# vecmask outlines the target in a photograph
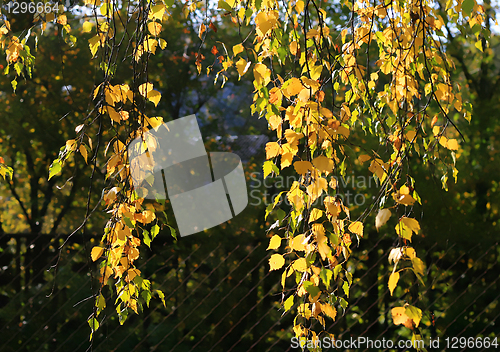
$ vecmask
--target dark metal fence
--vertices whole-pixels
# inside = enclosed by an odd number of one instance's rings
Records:
[[[139,270],[165,293],[166,308],[155,298],[140,315],[131,314],[124,325],[120,325],[114,310],[114,299],[109,288],[104,289],[107,305],[93,343],[88,342],[90,331],[87,320],[92,311],[92,295],[97,288],[90,275],[91,270],[96,271],[95,263],[89,262],[88,254],[97,239],[75,235],[59,250],[66,236],[53,237],[32,234],[0,235],[0,351],[88,351],[142,351],[292,351],[291,341],[294,312],[284,314],[278,303],[282,298],[279,272],[269,272],[268,259],[271,251],[266,251],[268,238],[248,235],[233,236],[228,228],[217,235],[208,236],[204,234],[189,236],[176,241],[158,236],[150,249],[142,249]],[[452,245],[442,248],[438,243],[430,244],[422,241],[415,246],[426,264],[426,274],[422,282],[416,281],[410,272],[401,277],[400,286],[391,297],[387,289],[387,280],[391,267],[386,259],[395,239],[388,236],[371,235],[360,243],[349,266],[355,277],[346,311],[340,310],[336,322],[327,319],[326,330],[340,340],[362,337],[374,340],[398,340],[411,338],[409,330],[392,323],[390,309],[407,301],[422,308],[423,314],[420,330],[425,340],[441,338],[441,351],[446,337],[494,337],[499,335],[500,256],[497,244],[485,247],[480,245],[464,250]]]

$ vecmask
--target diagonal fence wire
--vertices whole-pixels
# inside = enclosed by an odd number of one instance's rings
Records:
[[[163,254],[155,253],[145,258],[138,267],[166,292],[167,309],[156,303],[135,319],[128,321],[122,326],[114,323],[113,304],[109,302],[93,345],[87,340],[90,332],[86,319],[93,294],[81,296],[91,286],[78,284],[89,280],[84,247],[70,249],[59,263],[58,271],[65,273],[57,279],[57,287],[67,284],[69,289],[56,289],[50,297],[44,297],[54,284],[51,278],[44,277],[43,273],[59,257],[49,246],[59,243],[59,237],[39,246],[40,237],[15,239],[26,246],[34,244],[37,250],[26,257],[24,251],[19,252],[15,242],[9,242],[9,255],[0,255],[0,267],[17,263],[24,264],[8,275],[0,275],[0,298],[6,295],[10,299],[0,306],[0,332],[4,337],[0,343],[0,351],[32,350],[57,352],[70,350],[109,351],[208,351],[215,352],[254,351],[291,351],[292,321],[296,313],[295,308],[285,313],[278,307],[278,295],[284,297],[279,282],[269,270],[267,263],[270,254],[264,251],[262,242],[256,242],[252,245],[241,243],[223,248],[221,243],[208,249],[203,244],[174,250],[167,248]],[[434,327],[438,337],[451,333],[451,327],[457,336],[467,336],[474,330],[476,336],[491,336],[499,319],[496,309],[500,296],[499,257],[496,244],[477,252],[477,246],[461,251],[452,245],[439,252],[434,243],[428,246],[427,268],[424,277],[425,285],[413,303],[422,308],[423,314],[421,328],[425,336]],[[391,307],[406,299],[406,292],[400,289],[398,296],[390,297],[387,292],[386,277],[388,248],[380,245],[386,237],[382,236],[362,256],[353,259],[353,268],[360,273],[350,288],[349,306],[338,319],[324,328],[341,340],[347,336],[371,336],[375,339],[398,339],[403,328],[394,326],[390,317]],[[25,286],[18,293],[12,289],[20,278]],[[179,275],[175,268],[186,268],[188,263],[190,269]],[[447,313],[437,315],[435,323],[430,317],[434,311]],[[42,257],[46,264],[35,267]],[[18,321],[27,321],[27,325],[16,326]],[[413,281],[408,290],[421,284]],[[470,288],[474,290],[472,295],[466,292]],[[368,319],[376,315],[378,320]],[[31,270],[29,275],[22,271]]]

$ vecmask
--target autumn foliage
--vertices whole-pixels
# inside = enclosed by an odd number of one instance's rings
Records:
[[[179,38],[168,38],[163,29],[176,16],[193,17],[201,47],[192,62],[200,76],[216,72],[216,83],[222,86],[233,76],[254,82],[252,112],[266,120],[275,137],[265,148],[264,177],[272,177],[288,170],[296,176],[296,182],[276,197],[266,211],[266,217],[275,217],[279,224],[270,230],[268,250],[274,251],[269,260],[269,270],[281,271],[282,303],[284,311],[297,310],[293,329],[296,336],[317,339],[329,320],[339,319],[339,311],[347,307],[350,288],[354,279],[347,265],[355,243],[362,241],[368,222],[377,229],[390,229],[397,241],[388,258],[393,265],[387,285],[392,295],[403,271],[413,272],[416,281],[424,274],[424,264],[411,240],[422,232],[415,213],[422,201],[412,174],[411,163],[418,158],[424,165],[437,164],[442,173],[442,187],[457,179],[456,159],[460,154],[460,132],[455,127],[457,119],[471,120],[472,107],[462,96],[463,87],[453,81],[451,75],[454,63],[443,48],[443,28],[451,23],[469,27],[475,34],[476,47],[483,51],[485,9],[473,0],[438,2],[421,0],[389,1],[343,1],[337,4],[316,0],[283,1],[265,0],[250,1],[220,0],[216,6],[194,1],[117,2],[112,0],[85,0],[86,7],[92,15],[70,26],[71,9],[60,6],[58,13],[40,14],[35,21],[43,29],[57,26],[59,33],[69,45],[77,39],[71,34],[75,29],[91,34],[88,44],[91,59],[99,64],[101,80],[88,95],[92,104],[84,121],[75,128],[75,136],[64,145],[48,171],[49,179],[58,174],[69,159],[79,153],[93,169],[99,157],[105,157],[107,185],[101,192],[110,219],[103,231],[102,243],[91,250],[92,261],[100,263],[100,285],[113,285],[117,296],[116,309],[122,323],[130,311],[138,314],[154,294],[163,299],[164,293],[154,288],[135,266],[142,243],[149,245],[163,226],[170,226],[154,205],[144,201],[146,189],[133,188],[126,148],[130,141],[163,123],[163,117],[147,116],[162,98],[157,82],[147,72],[149,59]],[[6,71],[16,72],[11,85],[15,91],[18,79],[29,78],[37,56],[24,39],[13,33],[7,20],[0,30],[0,41],[8,63]],[[378,197],[364,209],[354,208],[342,200],[342,188],[337,179],[350,173],[355,168],[362,168],[379,182]],[[400,302],[401,306],[392,310],[394,324],[402,324],[416,333],[423,312],[417,307]],[[224,42],[214,39],[218,26],[234,27],[239,33],[240,41]],[[93,332],[98,328],[98,317],[107,303],[100,291],[95,294],[95,309],[89,323]],[[0,174],[8,178],[10,170],[0,157]],[[364,135],[371,135],[379,141],[379,146],[365,144]],[[128,79],[120,82],[114,77],[123,66]],[[99,131],[107,128],[112,133],[104,141]],[[156,147],[155,143],[144,144],[143,154]],[[316,320],[322,328],[311,327],[310,320]],[[213,56],[209,58],[200,51],[205,47]],[[93,212],[89,208],[84,223]],[[289,207],[279,201],[286,198]]]

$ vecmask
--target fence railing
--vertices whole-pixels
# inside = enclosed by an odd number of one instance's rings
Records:
[[[282,299],[279,272],[269,272],[268,259],[271,254],[267,249],[268,239],[254,236],[227,237],[214,241],[201,235],[183,238],[176,242],[158,237],[150,250],[143,248],[138,269],[165,293],[166,308],[156,299],[139,315],[130,315],[124,326],[120,325],[114,310],[114,299],[109,288],[103,290],[108,305],[101,317],[101,325],[91,345],[87,320],[92,311],[92,295],[98,289],[89,272],[97,268],[88,258],[89,250],[98,237],[75,235],[59,250],[66,237],[25,234],[2,234],[0,240],[0,351],[88,351],[134,351],[286,351],[299,350],[292,347],[294,309],[285,315],[278,302]],[[441,351],[446,338],[499,336],[500,258],[497,243],[485,248],[480,245],[465,250],[453,245],[443,248],[437,243],[421,242],[415,245],[426,264],[426,272],[421,283],[410,274],[401,276],[400,285],[391,297],[387,288],[388,273],[392,270],[386,258],[395,239],[387,236],[370,236],[359,244],[349,265],[354,277],[347,310],[339,309],[337,321],[327,320],[326,330],[339,340],[364,338],[374,340],[398,340],[411,338],[408,329],[392,324],[390,309],[407,301],[423,309],[423,317],[419,328],[424,340],[441,338]],[[359,348],[355,350],[374,350]]]

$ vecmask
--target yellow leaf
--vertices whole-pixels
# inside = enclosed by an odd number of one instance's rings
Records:
[[[250,65],[250,62],[247,62],[245,59],[241,58],[235,63],[237,70],[240,77],[244,75],[247,71]]]
[[[158,40],[160,47],[162,50],[167,46],[167,42],[162,38],[159,38]]]
[[[309,217],[309,223],[310,223],[318,219],[323,215],[323,211],[319,209],[315,208],[311,211],[311,213]]]
[[[307,270],[307,263],[305,258],[299,258],[292,263],[292,268],[296,271],[303,272]]]
[[[304,235],[299,235],[291,239],[289,245],[292,250],[297,251],[305,251],[305,246],[303,243],[305,239]]]
[[[398,325],[402,324],[409,328],[413,327],[413,321],[407,316],[405,307],[395,307],[397,308],[392,308],[391,313],[394,325]]]
[[[380,209],[378,213],[375,220],[375,225],[377,229],[377,230],[386,223],[392,214],[390,210],[388,209]]]
[[[273,235],[271,239],[268,247],[267,250],[273,249],[274,250],[278,248],[281,244],[281,240],[280,236],[276,235]]]
[[[280,269],[284,265],[285,261],[282,255],[280,254],[273,254],[270,258],[269,260],[270,270],[271,271]]]
[[[266,151],[266,158],[269,159],[274,157],[282,153],[281,146],[276,142],[268,142],[266,145],[265,149]]]
[[[256,31],[258,36],[265,36],[269,31],[273,29],[277,22],[278,15],[276,11],[262,11],[257,15],[255,19],[256,27]]]
[[[360,155],[358,158],[359,162],[362,163],[363,163],[371,159],[372,158],[368,155],[364,154],[365,155]]]
[[[91,52],[93,58],[97,52],[100,45],[100,39],[99,35],[97,35],[88,40],[90,50]]]
[[[141,271],[137,269],[129,269],[127,272],[128,277],[128,281],[132,281],[135,277],[140,275]]]
[[[301,175],[305,175],[308,171],[312,171],[313,169],[313,165],[308,161],[297,161],[294,163],[294,167],[297,173]]]
[[[401,221],[417,235],[420,230],[420,226],[417,220],[412,218],[403,217],[401,220]]]
[[[151,90],[147,95],[147,99],[152,102],[154,103],[155,107],[157,106],[161,98],[161,94],[157,91],[155,90]]]
[[[325,235],[325,230],[323,225],[321,224],[313,224],[312,228],[313,232],[316,236],[317,245],[318,247],[318,251],[320,254],[323,260],[324,260],[331,255],[331,249],[328,245],[328,240],[326,236]]]
[[[282,170],[286,167],[290,166],[291,165],[293,160],[294,154],[290,153],[283,153],[281,160],[281,165],[280,165]]]
[[[419,308],[409,305],[407,307],[406,305],[405,313],[408,317],[409,319],[413,320],[415,327],[418,327],[422,317],[422,312]]]
[[[154,54],[155,54],[158,43],[158,42],[155,38],[151,37],[149,37],[144,43],[143,45],[145,50]]]
[[[411,259],[416,258],[416,252],[414,248],[410,247],[406,247],[405,250],[406,257],[407,256]]]
[[[202,23],[201,23],[199,28],[198,35],[201,40],[202,38],[203,33],[206,31],[206,26]]]
[[[298,45],[296,41],[291,42],[293,43],[290,43],[289,49],[290,47],[290,53],[295,56],[296,54],[297,56],[298,46]]]
[[[285,92],[287,96],[288,97],[296,95],[300,93],[304,87],[299,79],[295,77],[292,77],[292,78],[286,81],[284,85],[285,88]]]
[[[399,280],[400,276],[399,272],[392,272],[389,278],[388,285],[391,295],[392,296],[394,290]]]
[[[87,21],[85,21],[82,26],[82,30],[84,34],[85,33],[91,32],[93,25],[91,22]]]
[[[233,51],[234,56],[238,55],[239,53],[243,52],[244,48],[242,44],[240,43],[241,44],[234,45],[232,49]]]
[[[321,304],[321,308],[322,312],[323,312],[333,320],[335,320],[337,312],[335,307],[333,307],[329,304]]]
[[[333,160],[328,158],[324,156],[319,156],[312,160],[313,165],[322,173],[326,173],[326,174],[330,173],[333,169]]]
[[[270,82],[270,78],[271,72],[269,68],[265,65],[261,63],[257,63],[253,69],[255,81],[254,84],[256,84],[258,87],[265,86]]]
[[[446,147],[447,148],[451,150],[458,150],[458,141],[455,139],[448,139]]]
[[[63,14],[59,14],[57,19],[57,23],[61,24],[62,26],[66,26],[67,24],[67,16]]]
[[[153,21],[157,19],[161,21],[163,17],[163,15],[165,11],[165,7],[163,4],[159,4],[152,7],[151,8],[148,17],[148,19],[153,20]]]
[[[79,149],[80,153],[84,158],[84,159],[87,164],[87,159],[88,155],[87,151],[84,145],[82,145],[84,144],[80,145]]]
[[[303,0],[299,0],[299,2],[298,0],[295,6],[295,8],[298,14],[302,13],[302,12],[304,9],[305,5]]]
[[[121,120],[121,115],[118,113],[117,113],[115,109],[110,106],[108,106],[107,109],[107,111],[109,115],[112,120],[119,123]]]
[[[414,271],[418,274],[424,276],[425,266],[423,262],[420,258],[416,257],[411,259],[412,264]]]
[[[293,305],[294,301],[294,297],[292,294],[284,303],[284,307],[285,311],[288,311]]]
[[[145,116],[145,118],[147,122],[150,126],[156,130],[157,127],[163,124],[163,118],[161,117],[151,117],[149,118]]]
[[[148,25],[148,29],[151,34],[155,36],[158,36],[160,33],[162,29],[162,25],[160,23],[156,22],[149,22]]]
[[[300,184],[296,181],[295,180],[290,189],[287,193],[287,198],[290,203],[294,206],[296,211],[300,211],[303,209],[304,205],[304,193],[300,188]]]
[[[364,229],[363,223],[359,221],[356,221],[350,224],[348,229],[353,233],[354,233],[360,236],[363,236],[363,227]]]
[[[113,11],[113,4],[112,2],[106,3],[108,2],[105,2],[101,5],[100,10],[101,14],[106,17],[112,17]]]
[[[140,85],[138,89],[139,93],[144,97],[147,98],[148,93],[153,89],[153,84],[148,82]]]
[[[104,248],[102,247],[96,246],[92,248],[91,255],[92,261],[94,262],[101,257],[104,251]]]

